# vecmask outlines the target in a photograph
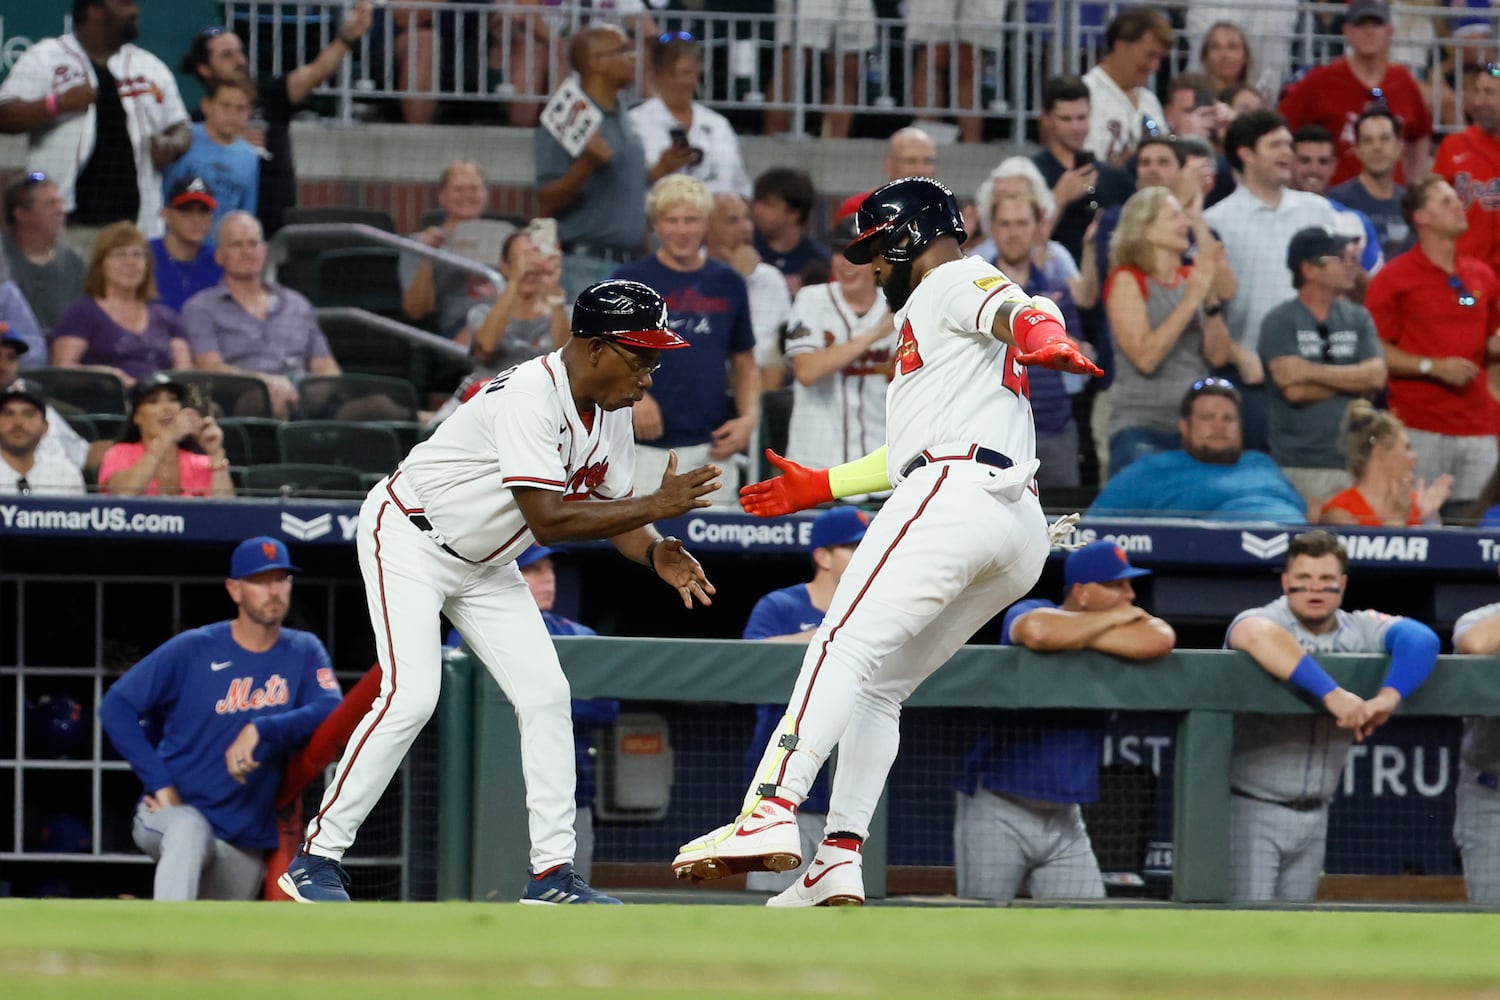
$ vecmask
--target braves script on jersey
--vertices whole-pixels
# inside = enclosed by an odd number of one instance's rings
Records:
[[[1029,387],[1025,368],[1015,360],[1021,351],[996,339],[991,331],[997,313],[1007,301],[1025,297],[1019,288],[990,264],[975,257],[944,263],[926,275],[895,318],[898,334],[893,380],[887,395],[888,467],[892,483],[900,482],[900,470],[924,448],[939,454],[945,446],[974,444],[1003,453],[1019,468],[1035,460],[1035,433],[1028,395]]]
[[[416,499],[438,535],[459,555],[474,562],[513,560],[534,540],[510,490],[515,485],[562,492],[565,499],[618,499],[631,495],[634,470],[633,434],[629,407],[607,413],[596,408],[587,423],[577,411],[560,354],[555,352],[501,372],[408,455],[391,485],[397,495]]]
[[[1231,765],[1231,786],[1262,798],[1278,801],[1312,798],[1332,799],[1353,739],[1352,731],[1338,728],[1334,719],[1326,714],[1285,716],[1241,715],[1235,717],[1234,748]],[[1228,636],[1239,622],[1250,617],[1266,618],[1287,630],[1313,656],[1335,653],[1384,653],[1385,634],[1398,619],[1372,610],[1336,611],[1337,628],[1322,634],[1309,633],[1294,616],[1284,596],[1262,607],[1243,611],[1229,624],[1224,648],[1228,648]]]

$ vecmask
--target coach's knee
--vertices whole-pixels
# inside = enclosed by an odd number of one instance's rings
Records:
[[[211,823],[193,806],[175,806],[159,811],[162,823],[160,863],[185,867],[194,863],[201,868],[214,853],[214,834]]]

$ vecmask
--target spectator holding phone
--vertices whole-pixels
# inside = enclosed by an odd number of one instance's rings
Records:
[[[137,382],[132,393],[132,411],[117,441],[104,454],[98,477],[101,492],[125,496],[145,495],[234,497],[235,493],[223,444],[224,434],[211,415],[205,415],[203,404],[192,407],[186,387],[162,374]]]
[[[691,33],[680,31],[663,34],[652,44],[650,56],[651,77],[658,94],[629,111],[629,117],[639,136],[648,170],[670,149],[687,151],[689,162],[678,171],[701,180],[712,194],[731,193],[749,198],[753,186],[744,164],[737,134],[725,117],[694,99],[702,74],[702,48]]]
[[[1047,184],[1051,185],[1057,213],[1051,237],[1066,247],[1075,261],[1081,259],[1085,232],[1100,209],[1123,204],[1134,190],[1129,176],[1117,167],[1095,160],[1094,153],[1084,147],[1089,131],[1091,98],[1088,86],[1077,76],[1058,76],[1048,80],[1043,87],[1041,121],[1045,147],[1032,158]]]
[[[400,260],[399,275],[402,287],[402,309],[411,320],[422,322],[434,317],[437,333],[453,339],[465,328],[469,310],[477,303],[494,297],[496,290],[479,276],[403,252]],[[412,235],[411,239],[433,248],[444,248],[460,223],[481,218],[488,203],[488,188],[482,169],[474,161],[458,160],[450,163],[442,172],[437,198],[444,215],[441,222]]]
[[[556,245],[555,226],[550,219],[538,219],[529,228],[512,231],[503,244],[499,269],[507,283],[495,302],[477,304],[470,309],[465,336],[471,336],[471,351],[482,367],[495,372],[561,347],[570,337],[568,308],[561,286],[561,258]]]

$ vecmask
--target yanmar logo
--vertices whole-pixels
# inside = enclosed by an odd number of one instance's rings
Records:
[[[311,541],[331,533],[333,514],[327,513],[305,520],[285,511],[281,513],[280,524],[282,532],[294,539],[305,542]]]
[[[1413,535],[1338,535],[1352,561],[1427,562],[1429,538]]]
[[[1285,553],[1289,546],[1290,539],[1288,533],[1283,532],[1269,538],[1264,538],[1249,532],[1241,532],[1241,547],[1243,551],[1256,558],[1264,560],[1275,558]]]

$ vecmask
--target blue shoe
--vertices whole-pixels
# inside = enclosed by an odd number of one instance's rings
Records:
[[[296,901],[303,903],[347,903],[351,901],[347,889],[351,878],[339,862],[329,858],[304,854],[298,854],[289,866],[288,870],[278,878],[278,886]]]
[[[523,904],[542,905],[588,903],[620,905],[621,901],[589,886],[575,871],[572,865],[564,863],[551,869],[540,877],[530,872],[524,893],[519,902]]]

